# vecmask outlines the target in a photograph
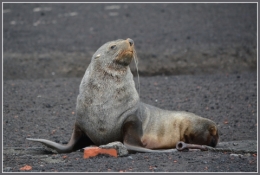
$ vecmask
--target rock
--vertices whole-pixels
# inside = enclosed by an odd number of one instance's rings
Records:
[[[240,157],[243,159],[247,159],[252,155],[248,153],[246,154],[242,154],[244,155]]]
[[[28,165],[24,165],[26,166],[20,168],[21,171],[28,171],[32,170],[32,167]]]
[[[117,142],[112,142],[106,145],[102,145],[98,147],[103,148],[109,149],[107,148],[113,148],[117,150],[117,153],[119,157],[128,155],[128,151],[126,147],[120,142],[116,141]]]
[[[12,168],[10,167],[6,167],[2,169],[4,170],[2,171],[6,172],[10,172]]]
[[[252,155],[249,153],[245,154],[244,153],[243,157],[250,157]]]
[[[230,157],[233,157],[231,156],[236,157],[240,157],[240,158],[244,155],[238,154],[230,154]]]
[[[84,156],[85,160],[87,158],[94,157],[100,154],[104,154],[109,155],[115,157],[119,157],[128,155],[128,152],[125,146],[120,142],[112,142],[106,145],[102,145],[98,147],[88,147],[84,148]]]
[[[108,148],[91,147],[88,147],[84,148],[84,159],[91,158],[89,157],[94,157],[98,155],[103,154],[109,155],[115,157],[117,157],[117,150],[113,148],[111,149],[112,148],[106,149]]]

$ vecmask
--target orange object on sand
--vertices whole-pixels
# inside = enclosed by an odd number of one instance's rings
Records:
[[[27,170],[32,170],[32,167],[28,165],[25,166],[21,168],[20,169],[20,170],[24,170],[29,171]]]
[[[84,159],[87,159],[88,158],[97,156],[99,154],[107,154],[114,157],[117,157],[117,150],[112,148],[107,149],[96,147],[86,147],[88,148],[84,148]]]

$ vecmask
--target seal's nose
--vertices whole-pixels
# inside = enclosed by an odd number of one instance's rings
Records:
[[[132,39],[129,38],[127,39],[131,47],[134,43],[134,41]]]

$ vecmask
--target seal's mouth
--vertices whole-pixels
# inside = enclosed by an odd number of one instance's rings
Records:
[[[116,62],[122,65],[127,66],[131,63],[131,62],[133,58],[133,51],[125,50],[126,51],[122,51],[118,56],[116,60],[118,61]]]
[[[121,51],[121,52],[118,56],[119,61],[121,59],[132,59],[133,57],[133,50],[125,50]]]
[[[122,65],[126,66],[130,64],[134,56],[134,45],[133,40],[132,40],[128,38],[129,39],[124,40],[124,42],[122,44],[121,50],[119,52],[116,58],[116,62]]]

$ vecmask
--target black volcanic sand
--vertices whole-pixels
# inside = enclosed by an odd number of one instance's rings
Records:
[[[34,172],[118,172],[123,171],[132,172],[186,172],[257,172],[257,156],[252,154],[232,155],[226,152],[181,152],[156,154],[152,153],[137,153],[124,157],[116,158],[105,156],[99,156],[84,160],[83,153],[79,151],[68,154],[53,154],[44,150],[41,144],[27,141],[26,137],[37,138],[46,138],[63,144],[67,143],[71,135],[75,118],[76,99],[79,88],[79,84],[94,52],[105,42],[121,38],[130,38],[134,40],[139,60],[140,86],[140,96],[143,102],[165,109],[189,111],[213,120],[218,124],[220,131],[220,142],[231,141],[241,141],[247,143],[247,139],[257,141],[257,7],[257,3],[203,3],[137,4],[133,3],[101,4],[31,3],[4,3],[3,8],[3,107],[3,172],[16,172],[25,165],[31,165]],[[131,64],[131,70],[136,73],[135,66]]]
[[[136,4],[132,3],[112,4],[40,4],[4,4],[3,30],[4,44],[4,79],[50,78],[54,75],[58,77],[82,77],[93,53],[103,44],[112,40],[130,38],[134,40],[139,59],[139,72],[142,76],[190,74],[236,73],[242,71],[249,71],[256,70],[257,38],[257,4],[235,3],[217,3],[183,4],[179,3],[161,4]],[[136,68],[132,65],[132,71]]]
[[[19,148],[42,147],[42,144],[26,141],[26,137],[50,139],[60,143],[67,143],[71,135],[75,118],[75,107],[80,78],[58,78],[56,79],[18,80],[10,80],[4,81],[4,93],[3,144],[5,149],[3,163],[4,167],[4,171],[21,171],[18,169],[28,164],[33,167],[32,171],[42,172],[63,171],[74,171],[72,172],[85,171],[104,172],[111,171],[130,171],[151,172],[156,171],[165,172],[169,171],[180,172],[190,171],[201,172],[235,172],[244,171],[257,172],[257,160],[255,156],[251,154],[240,157],[230,156],[230,153],[199,152],[155,153],[136,153],[126,157],[114,158],[106,156],[100,156],[86,160],[83,159],[83,153],[78,151],[68,154],[51,154],[43,153],[41,154],[19,153]],[[183,110],[195,113],[202,116],[213,120],[217,123],[220,130],[220,141],[257,140],[257,88],[256,73],[238,73],[240,74],[188,76],[166,76],[140,77],[140,94],[142,101],[165,109],[174,110]],[[11,149],[16,146],[16,151]]]

